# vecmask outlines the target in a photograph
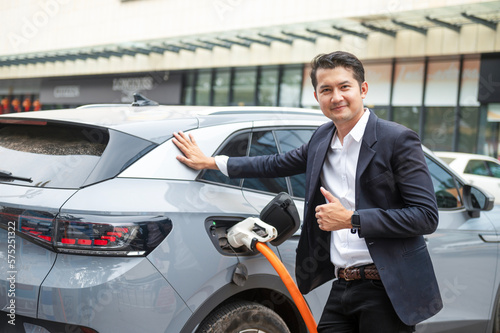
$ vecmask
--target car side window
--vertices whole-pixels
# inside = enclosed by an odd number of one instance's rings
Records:
[[[275,131],[280,147],[282,153],[285,153],[289,151],[297,148],[308,142],[314,132],[314,129],[293,129],[291,130],[277,130]]]
[[[216,155],[225,155],[231,157],[239,157],[246,156],[248,148],[248,144],[250,139],[250,132],[239,134],[230,139],[225,145]],[[226,176],[217,170],[204,170],[199,179],[230,185],[239,186],[242,179],[232,178],[232,179]]]
[[[489,176],[489,173],[486,165],[484,161],[480,160],[470,160],[467,164],[466,169],[465,167],[464,173],[485,176]]]
[[[280,153],[284,153],[297,148],[308,142],[315,129],[296,129],[268,130],[240,133],[235,135],[228,140],[216,154],[232,157],[270,155]],[[241,186],[244,188],[274,193],[287,192],[296,197],[304,198],[305,194],[305,174],[301,174],[290,177],[268,178],[261,178],[233,179],[227,177],[217,170],[205,170],[200,174],[199,179],[222,184],[237,186]],[[289,178],[290,190],[287,185],[287,178]]]
[[[460,183],[458,183],[454,176],[449,173],[442,167],[426,156],[426,160],[433,184],[434,190],[436,196],[438,208],[459,208],[463,206],[462,198],[463,188]]]
[[[500,178],[500,165],[496,163],[489,161],[488,160],[487,164],[492,177],[499,178]]]
[[[314,129],[295,129],[291,130],[278,130],[275,132],[280,146],[281,152],[284,153],[297,148],[308,142],[314,132]],[[296,197],[305,198],[305,182],[306,180],[305,173],[296,175],[290,177],[290,181],[292,189],[292,195]]]
[[[250,146],[249,156],[271,155],[279,153],[278,151],[272,131],[261,131],[252,133],[251,145]],[[274,193],[284,192],[288,192],[285,176],[278,178],[246,178],[243,182],[243,188],[252,189]]]

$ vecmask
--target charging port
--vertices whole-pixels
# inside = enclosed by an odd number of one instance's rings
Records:
[[[210,238],[213,244],[217,251],[224,255],[233,256],[250,256],[258,254],[258,252],[255,252],[245,246],[243,246],[236,248],[231,247],[227,238],[227,234],[229,229],[240,222],[246,219],[245,217],[209,217],[205,222],[205,227]]]

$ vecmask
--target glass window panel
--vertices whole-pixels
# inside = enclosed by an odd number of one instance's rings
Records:
[[[292,195],[296,197],[303,198],[305,198],[305,189],[306,177],[305,173],[301,173],[303,174],[300,174],[289,177],[290,179],[292,190]]]
[[[257,73],[256,68],[240,68],[235,70],[233,83],[233,100],[231,104],[234,105],[244,106],[245,105],[255,105],[255,97],[256,75]]]
[[[210,105],[210,93],[212,81],[212,71],[200,71],[198,74],[196,84],[196,94],[195,101],[196,105]]]
[[[403,125],[413,130],[418,133],[419,132],[419,128],[420,108],[415,106],[411,107],[393,107],[394,115],[394,121]]]
[[[490,173],[491,176],[498,178],[500,178],[500,165],[494,162],[487,161],[486,163],[487,163]]]
[[[425,122],[423,140],[423,144],[430,149],[440,151],[438,150],[451,151],[453,148],[453,135],[455,127],[455,107],[426,107]]]
[[[424,62],[414,63],[404,63],[397,63],[395,70],[395,78],[392,104],[395,106],[402,106],[421,105],[422,101],[423,92]]]
[[[184,77],[183,98],[182,103],[185,105],[191,105],[193,104],[193,100],[194,88],[193,89],[195,72],[191,72],[190,73],[186,73],[185,72]]]
[[[314,96],[314,87],[312,86],[312,82],[310,76],[311,70],[311,66],[312,65],[308,64],[304,66],[303,80],[302,85],[302,93],[301,102],[303,107],[314,108],[319,108],[318,102],[316,100]]]
[[[259,84],[258,91],[258,105],[267,106],[277,106],[278,102],[278,87],[279,73],[278,68],[274,67],[270,68],[263,68],[261,71]]]
[[[460,112],[459,141],[458,151],[463,152],[471,153],[475,152],[477,144],[478,129],[479,123],[479,107],[461,107]]]
[[[303,129],[305,130],[298,130],[276,131],[276,133],[281,150],[284,153],[297,148],[308,142],[310,138],[314,132],[314,129],[309,130]],[[306,180],[305,173],[300,174],[289,177],[291,183],[292,191],[292,195],[296,197],[305,198],[305,184]]]
[[[272,131],[262,131],[260,132],[254,132],[252,135],[252,141],[249,156],[257,156],[264,155],[277,154],[278,150],[276,144]]]
[[[479,160],[470,160],[467,164],[464,170],[464,173],[476,175],[487,176],[489,176],[488,170],[485,161]]]
[[[484,136],[484,142],[482,139],[482,148],[481,145],[481,141],[478,145],[478,152],[490,156],[500,156],[500,151],[497,151],[500,149],[500,145],[497,145],[499,124],[498,122],[489,122],[489,121],[485,123]],[[473,152],[476,153],[476,151]]]
[[[427,79],[425,99],[425,105],[430,106],[453,106],[457,103],[459,68],[459,61],[430,61],[428,64],[427,75]]]
[[[487,106],[487,121],[490,122],[500,122],[500,103],[488,103]]]
[[[241,133],[231,138],[224,146],[216,155],[225,155],[231,157],[237,157],[246,156],[248,147],[248,143],[250,138],[250,133]],[[232,178],[232,179],[226,176],[217,170],[206,170],[201,174],[200,178],[206,180],[219,183],[230,185],[239,186],[241,179]]]
[[[433,184],[438,206],[438,208],[455,208],[462,207],[462,199],[461,199],[463,188],[456,185],[460,185],[455,181],[455,178],[439,165],[430,159],[426,157],[426,160]]]
[[[278,130],[275,132],[279,142],[280,146],[281,152],[284,153],[297,148],[308,142],[310,138],[314,132],[314,129],[293,129],[289,130]]]
[[[369,89],[368,88],[368,93],[364,101],[364,105],[371,107],[375,105],[389,105],[390,103],[391,74],[392,70],[392,63],[386,64],[368,64],[364,66],[365,70],[365,80],[367,81]]]
[[[263,131],[261,132],[256,132],[252,134],[252,141],[249,156],[255,156],[277,154],[278,152],[272,131]],[[252,189],[274,193],[284,192],[288,192],[285,176],[280,178],[248,178],[244,179],[243,186],[245,188]]]
[[[214,88],[214,106],[224,106],[228,105],[229,101],[230,76],[230,70],[217,70],[215,76],[214,85],[213,90]]]
[[[137,154],[150,145],[147,141],[131,136],[123,134],[116,136],[114,142],[120,142],[131,146],[126,148],[117,143],[113,146],[113,141],[107,131],[102,131],[91,127],[69,126],[55,126],[49,123],[44,126],[16,125],[9,125],[3,124],[0,128],[0,169],[12,173],[17,176],[31,178],[31,182],[22,182],[23,186],[29,186],[53,188],[78,188],[84,185],[93,171],[100,162],[105,163],[107,157],[102,155],[106,148],[116,149],[115,158],[121,158],[122,162],[116,161],[116,170],[105,171],[106,176],[111,176],[117,173],[123,165],[128,165],[128,159]],[[12,182],[17,185],[21,183],[7,178],[0,178],[0,183]],[[125,158],[120,155],[130,148],[129,157]]]
[[[281,80],[280,87],[280,97],[279,101],[280,106],[296,107],[300,107],[300,101],[301,95],[300,95],[302,83],[302,68],[288,67],[290,68],[284,68]]]
[[[474,59],[472,60],[464,60],[463,64],[462,77],[460,97],[460,105],[467,106],[479,106],[480,104],[477,99],[478,93],[479,79],[480,59]]]

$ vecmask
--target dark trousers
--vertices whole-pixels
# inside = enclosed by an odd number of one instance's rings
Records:
[[[405,325],[398,317],[388,297],[382,282],[377,280],[364,280],[346,281],[343,279],[338,279],[333,282],[332,288],[318,326],[318,333],[391,333],[414,332],[415,327]]]

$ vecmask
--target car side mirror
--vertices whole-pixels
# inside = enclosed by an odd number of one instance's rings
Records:
[[[492,209],[494,205],[494,196],[474,186],[468,184],[463,186],[463,193],[464,205],[467,210],[472,217],[478,217],[480,211],[488,211]]]
[[[278,235],[274,240],[270,241],[271,245],[277,246],[281,244],[295,233],[300,226],[300,217],[294,202],[290,195],[284,192],[281,192],[263,208],[259,218],[277,229]]]

